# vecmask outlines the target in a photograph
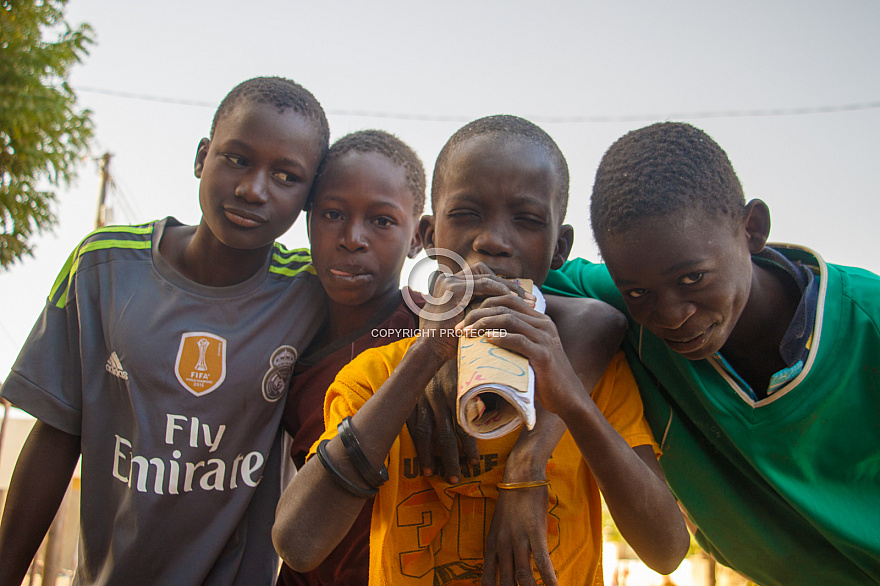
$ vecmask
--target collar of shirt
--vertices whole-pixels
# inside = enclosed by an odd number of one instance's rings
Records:
[[[781,341],[779,348],[780,355],[788,366],[772,375],[767,391],[767,396],[771,395],[801,372],[808,355],[817,312],[819,283],[812,271],[800,263],[794,263],[779,252],[766,246],[763,251],[752,256],[753,262],[771,270],[780,271],[792,278],[801,292],[801,299],[789,326]],[[754,400],[758,400],[756,393],[735,371],[719,352],[714,356],[722,366]]]

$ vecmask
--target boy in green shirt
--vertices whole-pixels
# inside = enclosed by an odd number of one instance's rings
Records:
[[[660,461],[671,488],[697,527],[698,542],[721,562],[766,585],[816,584],[857,585],[880,583],[880,357],[880,278],[864,270],[827,264],[818,254],[799,246],[766,245],[770,227],[769,208],[760,200],[745,201],[741,185],[724,151],[705,133],[685,123],[660,123],[626,134],[607,151],[598,169],[591,204],[592,229],[606,265],[573,260],[547,278],[545,292],[602,298],[628,313],[631,323],[624,347],[642,394],[646,415],[663,452]]]

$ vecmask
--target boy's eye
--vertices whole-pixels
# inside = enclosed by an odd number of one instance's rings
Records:
[[[231,154],[226,154],[222,156],[234,166],[243,166],[248,162],[242,157],[237,155]]]
[[[471,210],[461,209],[457,209],[451,211],[447,213],[447,218],[455,218],[476,217],[477,213]]]
[[[342,215],[339,211],[335,210],[327,210],[322,213],[323,217],[328,220],[338,220],[342,219]]]
[[[395,222],[391,218],[385,217],[377,217],[374,221],[378,226],[383,227],[389,227],[395,225]]]
[[[636,288],[627,290],[624,294],[631,299],[637,299],[641,297],[646,294],[647,294],[647,290],[643,288]]]
[[[527,215],[525,216],[519,216],[515,218],[518,221],[534,227],[543,227],[546,223],[543,219],[536,216]]]
[[[287,172],[283,171],[279,171],[274,173],[273,172],[273,176],[285,183],[295,183],[300,179],[297,175]]]
[[[695,272],[684,275],[680,281],[682,284],[689,285],[694,284],[700,281],[703,277],[705,273],[699,272]]]

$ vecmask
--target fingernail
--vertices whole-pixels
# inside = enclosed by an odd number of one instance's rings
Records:
[[[459,477],[455,476],[451,476],[448,481],[449,481],[450,484],[457,484],[459,481]]]
[[[433,474],[433,470],[430,468],[422,468],[422,472],[423,476],[430,476]]]

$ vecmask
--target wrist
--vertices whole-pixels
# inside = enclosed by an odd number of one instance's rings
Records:
[[[451,344],[444,341],[441,336],[433,335],[431,336],[421,336],[413,343],[406,355],[412,353],[412,357],[424,361],[424,368],[435,374],[447,361],[454,359],[457,353],[457,338],[449,338],[455,343]]]
[[[506,463],[502,478],[502,482],[507,483],[514,483],[530,481],[542,481],[546,479],[546,466],[548,462],[547,458],[534,456],[531,450],[522,450],[523,454],[516,458],[512,452]]]

